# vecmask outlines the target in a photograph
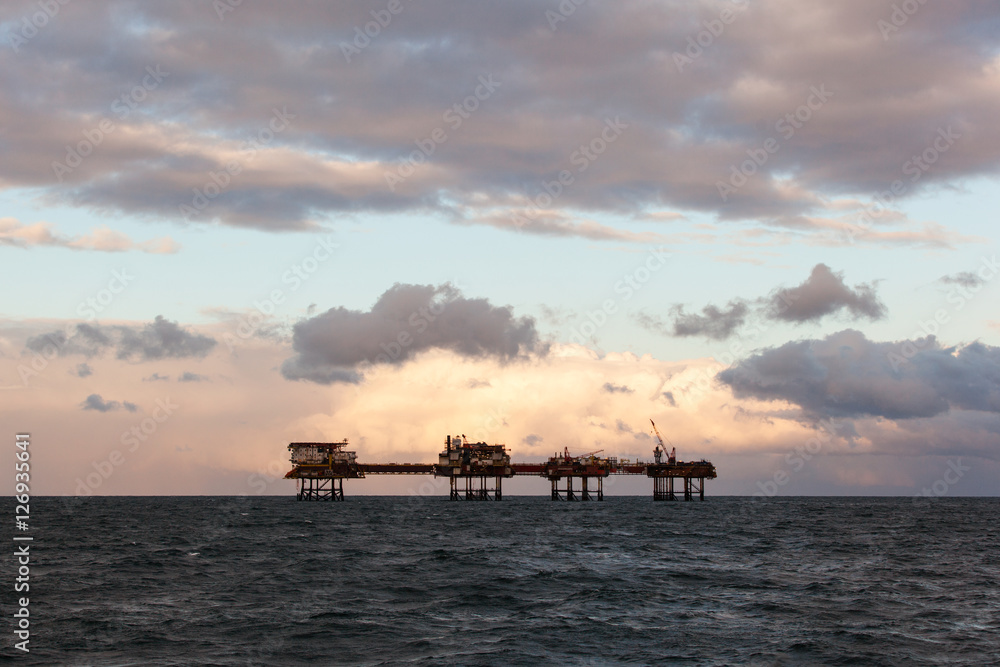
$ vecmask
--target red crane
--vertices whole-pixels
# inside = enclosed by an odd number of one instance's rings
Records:
[[[665,446],[662,438],[652,419],[650,419],[652,425],[658,441],[658,445],[654,450],[654,458],[656,463],[660,463],[662,454],[665,452]],[[668,459],[668,463],[673,464],[676,462],[676,448],[672,446],[672,449]]]

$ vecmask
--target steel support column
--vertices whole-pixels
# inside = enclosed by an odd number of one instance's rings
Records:
[[[343,484],[343,478],[338,478],[334,479],[330,478],[302,478],[298,480],[297,501],[319,501],[323,500],[332,501],[344,501]]]
[[[494,488],[487,487],[487,476],[461,476],[465,481],[464,493],[459,489],[458,476],[451,476],[450,481],[450,500],[484,500],[502,500],[502,477],[496,475]]]

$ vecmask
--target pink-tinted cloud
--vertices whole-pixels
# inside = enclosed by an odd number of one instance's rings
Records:
[[[73,250],[84,250],[104,252],[122,252],[134,250],[154,254],[171,254],[179,251],[179,245],[170,238],[166,237],[139,242],[134,241],[124,233],[102,226],[92,229],[89,235],[68,236],[58,233],[50,223],[40,222],[29,224],[21,223],[15,218],[0,218],[0,244],[24,248],[39,246],[63,247]]]
[[[297,4],[294,12],[268,3],[245,2],[222,22],[203,2],[184,1],[165,5],[110,0],[62,7],[60,15],[27,44],[0,52],[5,95],[0,102],[0,126],[7,128],[0,187],[30,187],[75,206],[272,230],[302,230],[340,212],[435,211],[459,222],[502,225],[493,213],[547,197],[560,212],[642,214],[650,210],[693,211],[778,226],[795,219],[801,233],[829,243],[845,243],[821,218],[853,201],[864,205],[899,181],[902,197],[972,176],[993,175],[1000,164],[1000,134],[994,122],[1000,91],[991,6],[979,0],[927,3],[896,32],[878,27],[894,13],[892,1],[848,0],[819,7],[783,0],[755,0],[705,48],[689,46],[719,8],[704,4],[625,2],[590,6],[553,32],[537,2],[511,0],[457,16],[450,2],[423,2],[351,59],[343,53],[378,2],[342,6]],[[860,241],[897,244],[952,243],[949,235],[906,222],[897,230],[872,229]],[[532,224],[534,233],[622,239],[604,228],[552,219]],[[3,6],[11,25],[37,7],[27,0]],[[673,214],[645,218],[653,224],[673,225]],[[721,197],[719,183],[733,183],[734,192]],[[620,122],[625,129],[611,136],[607,124]],[[389,188],[386,175],[406,173]],[[190,217],[180,211],[200,198]]]

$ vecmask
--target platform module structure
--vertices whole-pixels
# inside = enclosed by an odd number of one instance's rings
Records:
[[[288,445],[291,461],[294,467],[285,477],[297,479],[297,500],[329,500],[340,501],[344,500],[343,487],[343,480],[361,478],[365,476],[357,462],[356,452],[345,450],[349,442],[345,437],[344,441],[327,443],[317,442],[295,442]]]
[[[549,480],[551,484],[551,500],[578,501],[603,500],[603,480],[611,474],[625,474],[620,470],[621,465],[616,457],[598,457],[600,450],[573,457],[565,447],[563,453],[556,453],[543,464],[515,464],[516,474],[523,475],[537,474]]]
[[[454,436],[448,435],[445,441],[445,449],[439,455],[438,463],[434,469],[434,476],[450,478],[450,500],[502,500],[502,479],[514,474],[505,445],[499,444],[490,445],[484,442],[470,443],[464,435]],[[464,490],[459,489],[464,484]]]
[[[470,443],[465,436],[446,436],[444,449],[439,455],[437,463],[358,463],[356,452],[347,450],[348,441],[328,443],[303,442],[288,444],[293,468],[284,477],[297,480],[297,500],[344,500],[343,480],[364,478],[368,475],[383,474],[406,475],[425,474],[449,478],[451,500],[502,500],[502,479],[517,476],[541,476],[551,481],[551,500],[581,501],[604,500],[603,480],[610,475],[644,475],[653,479],[653,500],[678,500],[682,495],[675,490],[675,480],[681,480],[683,500],[704,499],[705,480],[717,478],[715,466],[706,460],[687,462],[677,460],[675,447],[667,456],[664,443],[654,422],[653,426],[658,441],[652,462],[596,456],[604,450],[573,456],[567,448],[541,463],[515,463],[504,444]]]

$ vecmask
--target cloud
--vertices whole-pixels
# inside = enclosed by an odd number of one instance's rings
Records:
[[[91,357],[102,354],[112,348],[118,360],[145,361],[172,358],[204,357],[216,345],[216,341],[211,337],[191,332],[158,315],[152,322],[140,327],[132,327],[120,325],[105,326],[80,323],[69,329],[70,334],[58,331],[29,338],[26,343],[26,348],[35,352],[45,354],[54,349],[60,357],[77,354]]]
[[[663,241],[664,237],[654,232],[634,232],[605,225],[592,220],[578,220],[572,215],[556,210],[510,209],[468,220],[468,224],[483,224],[497,228],[543,236],[568,237],[579,237],[597,241],[610,240],[640,243],[651,243]]]
[[[676,407],[676,401],[673,392],[668,391],[661,394],[664,399],[673,407]]]
[[[943,283],[948,284],[956,284],[966,288],[973,288],[982,285],[985,281],[976,273],[969,271],[944,276],[938,280]]]
[[[164,381],[169,381],[169,376],[161,375],[158,373],[154,373],[150,376],[141,379],[145,382]]]
[[[440,286],[396,284],[381,295],[369,312],[354,311],[339,307],[297,323],[293,331],[293,345],[296,355],[282,364],[282,374],[288,379],[330,384],[336,382],[360,383],[365,366],[384,364],[399,365],[428,349],[448,349],[466,357],[492,357],[506,363],[533,353],[545,354],[548,348],[539,341],[533,317],[514,318],[511,307],[494,307],[485,299],[465,299],[453,285],[445,284]]]
[[[75,373],[78,377],[83,378],[90,376],[93,372],[91,367],[86,363],[81,363],[76,366]]]
[[[126,495],[217,492],[256,493],[247,483],[248,475],[261,469],[278,478],[287,470],[287,453],[276,451],[275,442],[348,438],[363,461],[434,461],[446,433],[466,433],[471,440],[509,444],[517,460],[541,460],[566,446],[575,454],[604,448],[606,455],[650,460],[654,444],[645,433],[650,416],[676,446],[681,460],[709,459],[718,464],[721,476],[710,485],[710,494],[743,494],[757,490],[755,483],[789,467],[786,457],[818,434],[797,404],[734,398],[730,386],[701,381],[715,376],[719,364],[708,358],[671,360],[610,350],[600,354],[581,345],[554,344],[548,355],[508,364],[494,357],[469,358],[445,349],[430,349],[405,364],[380,364],[365,369],[365,386],[335,384],[317,391],[314,384],[288,381],[272,371],[290,356],[288,346],[267,339],[237,355],[211,354],[197,364],[199,374],[233,379],[224,392],[210,392],[195,402],[164,396],[165,383],[139,381],[150,369],[122,363],[103,363],[95,372],[116,386],[133,386],[138,413],[82,411],[80,384],[68,376],[80,358],[50,358],[46,376],[67,381],[46,383],[47,402],[38,405],[38,391],[9,391],[0,402],[0,421],[31,421],[48,442],[73,444],[74,456],[57,457],[46,477],[45,495],[72,494],[83,469],[108,456],[108,433],[94,427],[94,420],[133,419],[158,400],[182,404],[183,418],[171,418],[168,429],[157,431],[148,464],[107,480],[100,491]],[[855,435],[840,428],[784,489],[789,493],[857,493],[855,470],[895,470],[902,479],[876,491],[901,495],[920,492],[913,479],[935,480],[940,473],[941,457],[974,456],[984,475],[979,492],[996,495],[1000,436],[1000,413],[953,408],[945,413],[896,421],[877,416],[849,419]],[[353,493],[392,494],[419,490],[407,480],[374,478],[354,488]],[[649,494],[648,480],[622,478],[619,493]],[[0,356],[0,373],[15,379],[21,358]],[[491,386],[469,391],[468,378],[490,378]],[[604,383],[632,388],[633,394],[607,394]],[[266,493],[289,494],[289,484],[274,482]],[[194,449],[180,459],[173,449],[177,443]],[[674,395],[677,408],[669,408],[662,395],[665,391]],[[539,493],[545,490],[531,482],[521,493]],[[618,418],[636,433],[618,432]],[[2,328],[3,336],[15,335],[12,328]],[[537,435],[533,446],[522,440]]]
[[[606,382],[602,387],[603,391],[614,394],[615,393],[624,393],[629,394],[634,393],[634,390],[624,385],[617,385],[610,382]]]
[[[651,211],[637,214],[635,217],[640,220],[673,222],[674,221],[687,219],[685,215],[677,212],[665,211]]]
[[[713,305],[704,306],[701,315],[685,312],[683,305],[676,305],[671,308],[672,325],[668,326],[658,318],[641,313],[635,316],[636,321],[642,326],[650,330],[678,337],[703,336],[710,339],[719,340],[726,339],[745,323],[749,309],[746,303],[740,300],[730,301],[726,309],[721,309]]]
[[[197,382],[210,381],[209,377],[204,375],[200,375],[192,372],[184,372],[178,379],[179,382]]]
[[[137,359],[143,361],[171,358],[203,357],[217,344],[213,338],[185,330],[176,323],[157,315],[153,322],[139,329],[120,328],[121,335],[115,355],[120,359]]]
[[[530,447],[533,447],[544,441],[543,437],[536,434],[529,434],[522,439],[522,442]]]
[[[94,228],[89,235],[70,237],[55,233],[51,224],[43,222],[27,225],[13,218],[0,218],[0,246],[5,245],[26,248],[34,246],[45,246],[62,247],[74,250],[83,250],[107,252],[121,252],[135,250],[153,254],[175,254],[181,247],[168,237],[141,242],[134,242],[124,233],[101,226]]]
[[[243,4],[229,21],[214,21],[211,41],[204,40],[205,13],[180,5],[109,0],[68,6],[32,40],[30,59],[6,49],[0,55],[8,89],[21,92],[0,99],[0,124],[7,129],[0,180],[5,187],[36,188],[48,198],[80,207],[184,221],[179,210],[232,162],[242,167],[191,221],[279,231],[308,229],[335,213],[436,212],[457,223],[498,224],[490,215],[548,197],[561,212],[644,214],[651,224],[674,225],[673,211],[707,213],[729,221],[802,220],[807,233],[813,213],[842,210],[838,197],[871,197],[899,179],[915,194],[906,164],[945,134],[953,138],[944,157],[919,176],[921,189],[995,172],[1000,163],[1000,131],[993,120],[1000,97],[990,6],[977,0],[924,4],[908,25],[883,39],[877,25],[891,17],[890,6],[858,0],[814,6],[783,0],[761,0],[739,14],[725,36],[683,68],[673,59],[718,11],[712,4],[624,2],[590,6],[553,33],[537,3],[524,0],[488,4],[458,18],[448,3],[431,2],[379,35],[378,44],[347,62],[339,47],[370,19],[367,7],[322,3],[289,13],[281,6]],[[725,201],[717,186],[770,138],[781,146]],[[130,114],[114,113],[112,102],[144,80],[149,62],[168,74]],[[444,114],[475,91],[484,75],[500,84],[460,125],[444,121]],[[618,239],[620,232],[547,220],[528,226],[535,233]],[[96,132],[103,119],[115,126],[69,173],[54,173],[52,162],[69,163],[66,151]],[[629,126],[612,142],[602,140],[608,121],[619,115]],[[802,109],[810,118],[790,135],[782,121]],[[412,169],[403,182],[390,189],[385,175]],[[290,117],[279,132],[269,127],[276,110]],[[246,141],[266,133],[270,140],[251,152]],[[448,139],[440,145],[428,139],[438,128]],[[107,17],[129,16],[128,31]],[[415,141],[434,145],[434,153],[417,151]],[[330,113],[332,89],[337,90],[336,113]],[[827,91],[817,106],[815,89]]]
[[[954,409],[1000,413],[1000,348],[974,343],[960,347],[942,347],[934,337],[894,342],[872,342],[856,330],[845,330],[820,339],[792,342],[760,352],[719,373],[717,379],[730,387],[736,398],[751,398],[764,401],[784,401],[800,407],[808,418],[873,416],[896,420],[933,417]]]
[[[49,356],[56,355],[60,356],[79,355],[90,357],[99,355],[107,348],[113,344],[112,338],[99,327],[85,323],[79,323],[74,327],[70,327],[63,331],[57,331],[31,337],[26,342],[26,348],[34,352]]]
[[[857,285],[853,290],[844,283],[842,273],[835,273],[826,265],[821,263],[814,267],[808,279],[796,287],[777,290],[770,298],[768,309],[768,316],[774,319],[798,323],[818,320],[827,315],[846,309],[857,319],[863,317],[874,320],[884,317],[886,313],[886,307],[876,296],[874,286],[865,284]]]
[[[877,298],[874,285],[862,284],[851,289],[844,283],[842,273],[834,273],[827,265],[820,263],[813,268],[809,277],[797,287],[776,289],[769,297],[752,301],[742,298],[732,299],[724,309],[713,305],[705,306],[700,314],[685,312],[684,305],[674,305],[670,311],[671,322],[667,323],[657,316],[641,313],[634,314],[633,319],[641,326],[653,332],[676,337],[703,336],[708,339],[723,340],[728,338],[744,325],[751,316],[774,320],[799,323],[816,321],[828,315],[847,310],[855,318],[881,319],[886,313],[886,306]]]
[[[98,394],[90,394],[81,405],[82,410],[89,410],[101,412],[106,412],[124,409],[130,412],[137,412],[137,406],[129,402],[110,401],[106,401]]]

